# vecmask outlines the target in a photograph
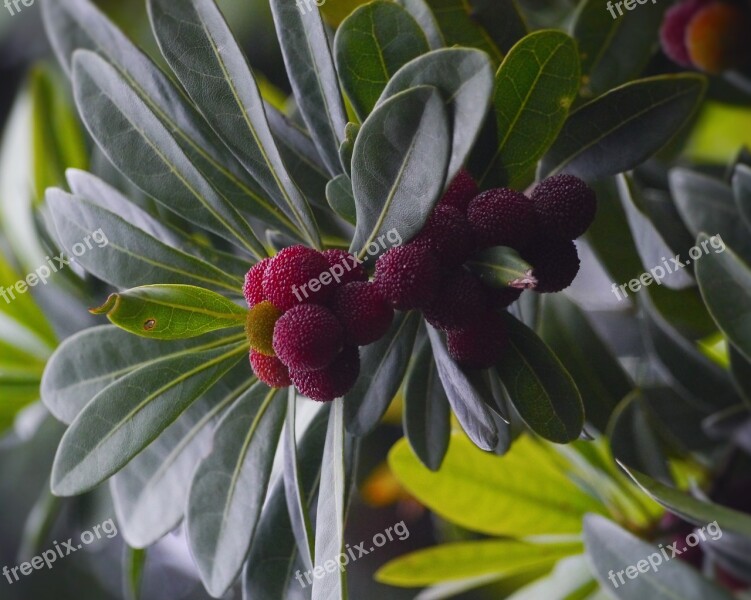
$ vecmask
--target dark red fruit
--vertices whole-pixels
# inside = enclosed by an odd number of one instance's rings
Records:
[[[339,278],[338,285],[344,285],[351,282],[358,281],[367,281],[368,277],[367,273],[363,265],[358,262],[355,256],[344,250],[338,249],[331,249],[323,252],[323,255],[326,259],[329,265],[330,271],[335,279]],[[343,270],[343,274],[339,273]]]
[[[503,318],[497,313],[489,311],[478,319],[476,323],[468,327],[449,331],[447,337],[448,352],[455,361],[464,367],[482,369],[491,367],[499,361],[508,343],[507,330]]]
[[[522,257],[533,266],[532,274],[538,281],[535,291],[542,293],[551,293],[560,291],[568,287],[573,281],[579,270],[580,262],[575,244],[571,241],[548,238],[537,242],[523,253]]]
[[[426,246],[411,243],[406,245],[392,248],[378,259],[376,266],[374,284],[383,297],[397,310],[407,310],[425,307],[434,299],[441,276],[441,268],[438,259]]]
[[[506,246],[517,249],[523,248],[531,239],[534,228],[534,218],[531,200],[520,192],[505,188],[487,190],[473,199],[468,206],[467,216],[481,247]]]
[[[275,388],[282,388],[290,386],[292,382],[290,377],[288,368],[276,357],[272,356],[266,356],[251,349],[250,356],[250,363],[258,379],[270,387]]]
[[[243,292],[246,300],[250,308],[263,301],[266,300],[263,290],[263,278],[267,267],[272,259],[265,258],[252,267],[246,274]]]
[[[494,288],[489,290],[490,302],[492,307],[497,308],[506,308],[519,299],[524,289],[505,287],[503,288]]]
[[[393,310],[371,282],[351,282],[336,290],[330,305],[332,311],[342,324],[344,328],[344,339],[347,344],[359,346],[367,345],[380,339],[388,330],[393,319]]]
[[[280,318],[282,313],[270,301],[264,301],[257,304],[249,310],[246,319],[245,332],[251,348],[262,354],[273,357],[274,353],[272,342],[276,322]]]
[[[321,305],[305,304],[294,307],[288,311],[277,321],[273,337],[273,347],[277,356],[290,370],[301,371],[322,369],[332,363],[343,344],[343,327],[331,311]]]
[[[462,268],[451,274],[442,281],[439,292],[431,305],[424,309],[424,316],[429,323],[439,329],[446,330],[464,327],[472,324],[488,310],[488,296],[478,279]]]
[[[671,60],[684,67],[693,67],[686,42],[686,36],[688,25],[702,8],[709,0],[687,0],[674,5],[666,11],[660,31],[660,38],[663,51]]]
[[[467,170],[461,169],[447,188],[442,198],[440,199],[439,204],[445,206],[451,206],[465,213],[470,202],[475,196],[479,194],[479,189],[476,183]]]
[[[597,207],[596,193],[585,182],[576,177],[564,174],[548,178],[541,182],[534,190],[531,197],[537,222],[544,234],[568,240],[576,239],[585,232],[594,220]]]
[[[309,372],[291,371],[291,378],[298,390],[304,395],[311,399],[321,402],[327,402],[343,396],[350,390],[356,381],[360,371],[360,361],[358,347],[346,346],[336,358],[333,363],[325,369]]]
[[[419,244],[423,244],[430,248],[445,266],[457,266],[464,263],[475,249],[474,233],[467,219],[460,210],[452,206],[439,205],[433,212],[418,236],[412,242]]]
[[[299,304],[310,303],[324,303],[330,297],[334,290],[334,285],[321,285],[320,277],[323,273],[328,272],[329,263],[322,253],[302,245],[296,245],[282,250],[271,260],[263,277],[263,291],[267,299],[271,301],[280,310],[285,311]]]

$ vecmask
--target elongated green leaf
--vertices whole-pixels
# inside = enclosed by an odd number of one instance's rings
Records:
[[[447,454],[440,470],[432,473],[414,456],[405,438],[401,440],[389,451],[389,466],[402,485],[422,503],[442,517],[465,528],[490,535],[527,537],[535,535],[578,534],[581,530],[581,519],[588,511],[605,514],[606,510],[599,502],[576,486],[561,468],[557,458],[544,446],[525,435],[517,439],[508,453],[501,457],[480,450],[463,434],[453,432]]]
[[[751,363],[739,352],[731,345],[729,351],[730,366],[734,382],[738,390],[741,394],[747,406],[751,407]]]
[[[689,74],[645,78],[619,87],[590,102],[571,114],[556,141],[542,161],[541,175],[545,176],[563,171],[591,181],[629,170],[639,165],[667,145],[692,116],[704,94],[706,82],[702,76]]]
[[[600,588],[592,573],[583,554],[566,558],[558,561],[550,574],[525,586],[509,596],[507,600],[537,600],[541,598],[548,600],[603,600],[607,597],[602,593],[598,594],[594,593]]]
[[[623,16],[619,15],[614,2],[607,6],[600,0],[585,0],[579,7],[571,27],[571,33],[578,42],[582,65],[582,84],[581,95],[585,98],[595,97],[638,76],[647,65],[657,46],[658,33],[667,4],[649,2],[633,11],[623,10]]]
[[[126,544],[123,550],[123,595],[125,600],[139,600],[141,596],[141,589],[147,555],[146,550],[133,548]]]
[[[493,85],[493,69],[490,61],[485,53],[460,47],[430,52],[419,57],[403,66],[389,81],[379,100],[379,104],[399,93],[419,85],[430,85],[439,90],[452,117],[452,141],[451,156],[447,174],[447,181],[451,181],[466,161],[482,127],[490,104]]]
[[[265,221],[285,227],[288,232],[294,232],[287,220],[279,221],[277,208],[267,200],[260,186],[251,179],[184,96],[144,53],[137,48],[88,0],[43,0],[42,14],[51,43],[63,68],[70,74],[72,67],[72,56],[76,49],[87,49],[98,52],[112,64],[173,135],[181,148],[221,195],[234,205]]]
[[[176,142],[172,133],[164,126],[115,69],[100,57],[90,51],[80,50],[75,53],[73,64],[73,83],[76,100],[87,128],[111,162],[142,190],[170,210],[191,222],[217,234],[260,258],[266,255],[262,245],[246,221],[232,204],[216,192]]]
[[[47,191],[47,203],[56,227],[59,241],[68,253],[61,258],[66,261],[73,257],[86,271],[115,286],[125,288],[148,284],[158,281],[164,283],[187,284],[229,291],[238,295],[242,287],[242,280],[231,276],[220,269],[162,243],[117,215],[90,202],[55,189]],[[53,267],[60,268],[59,260],[54,260]],[[91,249],[84,245],[87,237]]]
[[[344,88],[359,118],[363,121],[373,109],[378,99],[389,80],[404,64],[429,51],[429,45],[424,33],[410,13],[395,2],[384,0],[375,0],[356,9],[338,28],[334,44],[336,65]]]
[[[405,435],[413,451],[426,467],[433,471],[438,470],[448,449],[451,428],[450,417],[450,406],[438,374],[430,343],[425,338],[409,367],[404,394],[404,425]]]
[[[616,598],[627,600],[677,600],[731,600],[732,596],[717,585],[702,576],[682,560],[664,560],[658,547],[642,541],[603,516],[590,515],[586,517],[584,525],[584,538],[590,563],[601,586]],[[633,577],[623,577],[623,571],[632,564],[635,571],[638,564],[642,565]]]
[[[561,558],[580,552],[582,548],[581,542],[557,543],[531,543],[513,540],[480,540],[467,542],[455,542],[417,551],[391,561],[382,567],[376,574],[376,580],[384,584],[412,587],[431,585],[449,580],[455,580],[494,574],[499,574],[505,577],[534,570],[554,563]]]
[[[219,423],[215,432],[212,451],[199,465],[190,488],[187,515],[188,538],[204,585],[212,596],[221,597],[227,592],[239,574],[254,537],[266,495],[275,453],[284,420],[286,405],[282,395],[259,382],[240,397]]]
[[[356,222],[356,208],[352,183],[350,179],[347,175],[341,174],[329,182],[326,187],[326,196],[331,209],[348,222],[354,225]]]
[[[238,339],[246,336],[242,335],[213,342],[190,353],[151,362],[121,378],[103,390],[80,412],[64,435],[57,452],[52,475],[52,490],[56,495],[67,496],[79,494],[91,489],[118,471],[152,441],[199,397],[247,353],[247,343]]]
[[[579,87],[579,61],[575,42],[567,35],[558,31],[544,30],[530,34],[517,43],[506,56],[496,76],[494,102],[497,126],[498,144],[495,153],[479,179],[480,186],[491,187],[507,186],[517,189],[524,189],[534,180],[537,163],[554,142],[564,124]]]
[[[744,164],[738,164],[735,169],[732,178],[732,184],[734,195],[736,205],[747,227],[751,229],[751,167]]]
[[[436,20],[426,0],[396,0],[403,8],[407,10],[420,27],[427,40],[431,50],[439,49],[445,47],[445,41],[441,33]]]
[[[535,433],[553,442],[566,443],[578,438],[584,423],[584,413],[581,396],[573,380],[559,360],[533,331],[508,314],[506,320],[509,331],[509,348],[496,367],[511,400],[521,416]]]
[[[104,314],[114,325],[140,336],[155,339],[181,339],[199,336],[209,332],[227,328],[244,326],[246,316],[248,311],[215,292],[193,286],[181,285],[151,285],[132,289],[124,292],[111,294],[103,305],[89,312],[99,315]]]
[[[729,340],[744,356],[747,360],[751,360],[751,270],[730,248],[719,254],[708,254],[696,263],[696,274],[703,298],[712,317]],[[702,233],[697,240],[697,244],[706,243],[709,238]]]
[[[286,0],[270,0],[271,8],[287,71],[299,111],[331,176],[342,173],[338,152],[347,122],[344,106],[340,91],[338,78],[329,46],[327,34],[317,6],[309,5],[311,10],[301,11],[294,2]]]
[[[220,414],[251,386],[253,380],[248,378],[247,364],[239,364],[217,382],[201,399],[191,406],[153,442],[110,479],[110,488],[117,517],[124,537],[132,547],[145,548],[153,544],[177,526],[184,515],[190,485],[196,465],[210,451],[213,425]]]
[[[352,389],[345,397],[345,417],[348,431],[354,435],[362,436],[370,432],[377,426],[386,410],[401,386],[413,348],[420,320],[419,314],[415,312],[396,314],[390,330],[380,340],[361,349],[361,361],[360,376]]]
[[[501,62],[503,54],[487,31],[481,27],[480,22],[474,19],[472,4],[463,0],[427,0],[443,35],[447,46],[469,47],[478,49],[487,53],[496,64]],[[495,11],[499,11],[499,4],[506,4],[508,0],[502,0],[494,6]]]
[[[487,286],[495,288],[511,287],[523,289],[532,289],[536,286],[537,281],[532,274],[532,266],[525,262],[514,249],[501,246],[484,249],[469,259],[466,264],[467,268],[480,278]]]
[[[150,0],[148,4],[151,21],[162,53],[201,112],[242,164],[274,199],[291,221],[295,223],[314,247],[320,244],[311,210],[304,197],[288,174],[268,124],[260,92],[246,60],[214,0],[190,0],[177,3],[166,0]]]
[[[357,226],[350,250],[362,254],[370,243],[393,228],[397,229],[403,239],[408,240],[422,228],[443,190],[450,151],[449,125],[443,101],[435,87],[420,86],[396,95],[379,106],[363,125],[355,143],[352,173],[352,181],[357,213]]]

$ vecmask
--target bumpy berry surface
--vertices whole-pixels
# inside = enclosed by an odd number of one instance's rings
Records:
[[[439,205],[435,209],[418,236],[412,242],[425,245],[433,251],[443,265],[450,266],[456,266],[465,262],[475,248],[474,232],[464,214],[458,209],[452,206]]]
[[[533,266],[532,274],[538,281],[535,291],[542,293],[549,293],[558,292],[568,287],[573,281],[579,270],[580,262],[575,244],[571,241],[549,238],[538,241],[523,253],[522,257]]]
[[[303,304],[292,308],[281,316],[275,326],[273,337],[273,347],[277,356],[290,370],[302,371],[322,369],[332,363],[343,344],[343,329],[339,321],[329,309],[319,305]]]
[[[324,303],[333,294],[334,286],[330,285],[322,286],[317,292],[313,292],[308,285],[311,280],[318,280],[324,272],[328,272],[329,264],[323,254],[313,249],[300,245],[282,249],[269,263],[263,278],[263,293],[280,310],[285,311],[299,304],[310,303]]]
[[[339,281],[337,285],[344,285],[351,282],[368,280],[368,276],[364,266],[356,261],[354,256],[345,250],[337,249],[332,249],[323,251],[323,255],[326,259],[330,267],[336,267],[334,273],[339,277]],[[344,271],[343,275],[339,275],[339,268],[335,265],[339,265]]]
[[[267,356],[251,349],[250,356],[250,363],[258,379],[270,387],[275,388],[289,387],[292,383],[288,369],[276,356]]]
[[[438,259],[426,246],[411,243],[406,245],[392,248],[377,260],[374,283],[381,294],[396,310],[406,310],[422,308],[428,305],[434,299],[441,276],[441,268]]]
[[[484,192],[470,202],[467,213],[467,217],[477,237],[479,243],[482,247],[499,246],[506,246],[517,249],[524,247],[530,241],[534,228],[534,217],[532,203],[523,193],[505,188],[499,188]]]
[[[452,181],[443,196],[439,201],[439,205],[446,206],[451,206],[465,213],[470,202],[475,196],[479,194],[479,189],[476,183],[467,170],[461,169]]]
[[[575,239],[584,233],[592,223],[595,217],[597,206],[596,193],[585,182],[576,177],[564,174],[548,178],[543,181],[535,188],[531,197],[537,222],[544,234],[553,236],[563,239],[571,240]]]
[[[282,315],[281,311],[268,301],[262,301],[249,310],[246,320],[245,331],[251,347],[260,353],[269,356],[274,356],[274,351],[272,341],[276,322]]]
[[[698,68],[710,74],[719,74],[726,70],[749,64],[751,53],[751,42],[749,35],[751,20],[749,8],[722,1],[715,1],[702,8],[689,23],[686,33],[686,44],[691,61]]]
[[[393,310],[373,284],[368,282],[352,282],[336,290],[330,305],[332,311],[342,324],[344,328],[344,338],[346,344],[361,346],[367,345],[380,339],[388,330],[393,319]]]
[[[250,308],[263,301],[266,300],[263,290],[263,278],[267,267],[271,260],[270,258],[265,258],[252,267],[246,274],[243,292],[246,300]]]
[[[354,385],[360,372],[360,361],[358,347],[350,346],[345,346],[330,366],[322,370],[305,372],[291,371],[291,378],[298,390],[307,397],[320,402],[328,402],[345,395]]]
[[[687,0],[674,5],[667,10],[660,31],[660,38],[663,51],[671,60],[684,67],[689,67],[693,66],[686,43],[687,29],[689,24],[703,6],[707,4],[708,0]]]
[[[519,299],[523,291],[522,289],[505,287],[506,288],[498,288],[490,289],[488,292],[490,299],[491,306],[494,308],[506,308]]]
[[[450,330],[447,335],[447,344],[449,353],[456,362],[465,367],[481,369],[488,368],[496,364],[500,360],[508,342],[507,331],[503,319],[499,314],[489,311],[474,324],[466,328]]]
[[[488,309],[488,296],[478,279],[462,268],[450,274],[442,280],[438,293],[432,304],[424,310],[424,315],[427,321],[436,328],[444,330],[465,327],[477,321]]]

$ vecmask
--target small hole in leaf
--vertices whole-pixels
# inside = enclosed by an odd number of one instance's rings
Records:
[[[148,319],[144,324],[144,330],[149,330],[153,329],[156,325],[156,320],[152,319]]]

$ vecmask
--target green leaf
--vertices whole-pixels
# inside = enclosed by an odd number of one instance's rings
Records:
[[[341,174],[336,177],[327,184],[326,189],[326,195],[329,205],[334,212],[349,223],[356,224],[356,208],[354,194],[350,178],[346,174]]]
[[[364,123],[355,143],[352,173],[352,183],[356,203],[357,225],[350,249],[362,256],[369,244],[392,229],[397,229],[403,239],[408,240],[422,228],[443,190],[450,149],[449,125],[443,101],[435,87],[420,86],[396,95],[379,106]]]
[[[141,590],[146,562],[147,554],[147,550],[133,548],[126,544],[123,550],[123,595],[125,600],[139,600],[141,596]]]
[[[562,558],[582,551],[581,542],[555,543],[532,543],[514,540],[479,540],[475,541],[449,543],[416,551],[388,562],[375,575],[377,582],[403,587],[420,587],[450,581],[495,574],[505,577],[524,573],[554,564]]]
[[[105,314],[111,323],[134,334],[153,339],[181,339],[199,336],[209,332],[227,328],[244,326],[248,311],[217,293],[199,287],[184,285],[150,285],[112,294],[102,306],[90,310],[91,314],[100,315]]]
[[[747,406],[751,409],[751,363],[746,359],[733,346],[729,346],[729,357],[732,376],[738,390],[741,394]]]
[[[633,11],[625,11],[623,16],[618,15],[615,7],[617,18],[613,18],[607,6],[600,0],[586,0],[580,4],[571,28],[571,33],[578,43],[582,66],[582,85],[581,95],[585,98],[595,97],[638,76],[645,68],[657,48],[658,34],[667,3],[649,3]]]
[[[736,205],[742,217],[747,228],[751,229],[751,167],[743,164],[738,164],[735,169],[732,178],[732,186]]]
[[[613,354],[594,329],[581,309],[563,294],[547,295],[544,300],[539,332],[542,339],[559,358],[564,366],[572,376],[581,394],[587,421],[591,423],[600,431],[605,431],[610,416],[621,399],[631,391],[633,384]]]
[[[346,114],[339,87],[339,81],[329,46],[328,37],[317,6],[310,5],[310,11],[303,12],[290,0],[270,0],[271,7],[280,46],[298,109],[331,176],[343,173],[338,152],[347,122]]]
[[[601,591],[600,595],[595,593],[599,588],[599,584],[594,579],[584,555],[577,555],[568,557],[558,561],[550,574],[523,587],[508,597],[508,600],[538,600],[543,597],[547,600],[602,600],[607,597]]]
[[[640,540],[608,519],[594,515],[585,517],[584,538],[590,563],[601,586],[616,598],[627,600],[676,600],[731,600],[732,596],[710,581],[682,560],[664,560],[657,546]],[[623,577],[623,584],[618,579],[618,573],[631,565],[635,567],[639,564],[643,565],[634,578]]]
[[[296,224],[310,245],[317,247],[320,243],[314,219],[306,199],[288,173],[270,129],[257,83],[247,61],[217,6],[213,0],[189,0],[177,3],[166,0],[149,0],[148,5],[151,22],[162,53],[194,102],[208,122],[228,146],[239,161],[276,202],[290,220]]]
[[[718,254],[714,253],[705,255],[695,265],[696,275],[704,300],[712,317],[731,343],[742,353],[747,360],[751,360],[751,269],[728,247],[724,252]],[[701,234],[697,240],[698,245],[709,240],[706,234]]]
[[[406,380],[404,395],[404,432],[412,450],[425,466],[433,471],[438,471],[448,449],[451,429],[451,418],[450,405],[437,371],[430,343],[424,339],[410,365]]]
[[[96,54],[85,50],[75,52],[73,64],[73,84],[76,101],[87,128],[111,162],[142,190],[173,212],[245,249],[259,258],[266,256],[266,252],[247,222],[240,214],[235,206],[217,193],[177,143],[173,135],[114,68]],[[128,152],[121,151],[127,146]]]
[[[361,349],[361,361],[360,374],[352,390],[345,395],[345,417],[348,431],[354,435],[363,436],[370,432],[377,426],[386,410],[401,386],[414,345],[417,332],[421,320],[418,312],[396,313],[390,329],[380,340]]]
[[[375,0],[356,9],[338,28],[334,44],[336,63],[342,85],[359,118],[363,121],[373,109],[388,81],[404,64],[429,51],[429,45],[424,33],[410,13],[395,2],[384,0]]]
[[[496,64],[503,58],[503,54],[489,34],[473,17],[473,7],[464,0],[427,0],[430,7],[443,35],[447,46],[469,47],[478,49],[487,53]],[[499,4],[505,4],[510,0],[502,0],[491,8],[499,11]]]
[[[526,435],[519,437],[505,456],[501,457],[480,450],[462,433],[453,433],[447,454],[439,472],[431,472],[414,456],[405,438],[401,440],[390,450],[388,462],[393,473],[408,492],[441,517],[464,528],[490,535],[517,537],[527,537],[536,535],[579,534],[581,530],[581,519],[588,512],[606,513],[606,509],[601,503],[577,487],[562,469],[559,460],[548,448]]]
[[[408,11],[408,12],[420,27],[427,40],[431,51],[445,47],[445,41],[441,33],[437,22],[426,0],[396,0],[398,4]]]
[[[153,361],[117,380],[92,399],[78,415],[66,432],[59,446],[52,472],[52,490],[56,495],[67,496],[80,494],[91,489],[118,471],[150,443],[247,353],[247,343],[242,335],[214,341],[185,353]]]
[[[540,174],[545,177],[562,171],[589,180],[595,180],[635,168],[665,147],[693,115],[703,97],[707,82],[701,75],[681,74],[641,79],[616,88],[585,105],[570,115],[556,141],[542,161]]]
[[[476,50],[464,48],[451,48],[427,53],[404,65],[388,82],[377,104],[381,104],[394,95],[420,85],[429,85],[439,90],[446,104],[448,113],[452,115],[452,141],[451,156],[447,174],[447,181],[451,181],[465,163],[483,125],[489,107],[494,80],[491,62],[485,54]]]
[[[223,596],[231,587],[241,570],[257,529],[269,482],[276,449],[283,425],[287,405],[278,391],[258,383],[239,398],[218,424],[214,436],[212,451],[198,466],[190,488],[187,512],[187,530],[191,549],[203,583],[209,593],[216,598]]]
[[[522,418],[535,433],[555,443],[566,443],[577,439],[584,425],[584,411],[581,396],[573,380],[560,361],[534,332],[510,315],[506,314],[506,322],[509,332],[509,347],[496,368],[512,402]]]
[[[575,42],[567,35],[559,31],[543,30],[526,36],[514,46],[505,58],[497,74],[493,99],[496,118],[498,142],[494,155],[478,180],[482,187],[508,187],[523,189],[533,182],[538,161],[552,145],[562,128],[579,87],[579,61]]]
[[[523,260],[519,255],[517,251],[511,248],[500,246],[488,248],[476,254],[467,261],[466,266],[471,272],[478,276],[485,285],[494,288],[510,287],[524,289],[532,289],[536,286],[537,281],[532,274],[533,267]]]
[[[196,465],[210,451],[213,428],[219,415],[249,388],[253,381],[248,376],[248,369],[244,363],[240,363],[224,376],[182,415],[110,480],[110,489],[119,525],[128,544],[136,548],[145,548],[155,543],[179,524],[184,515],[189,489]]]

